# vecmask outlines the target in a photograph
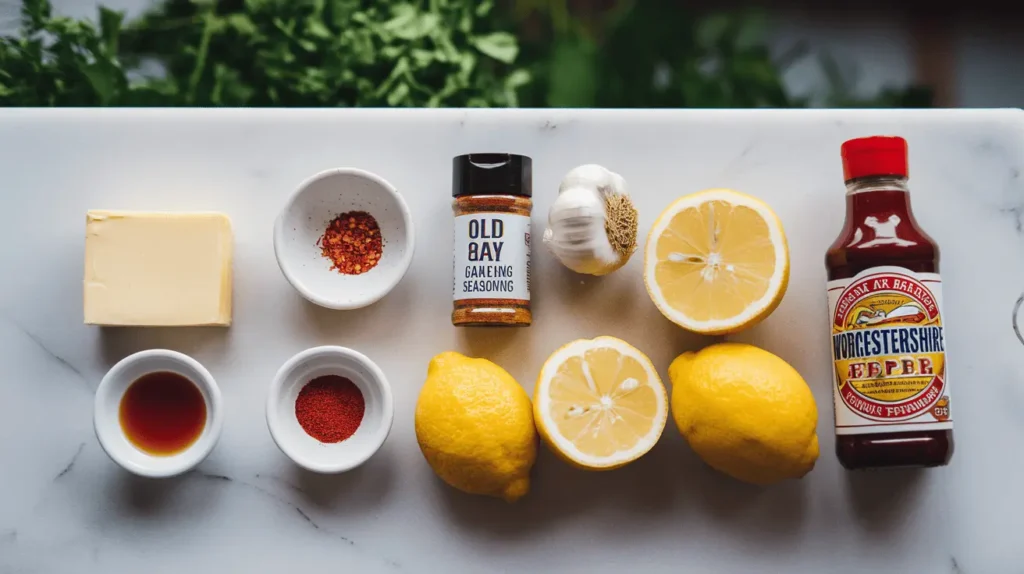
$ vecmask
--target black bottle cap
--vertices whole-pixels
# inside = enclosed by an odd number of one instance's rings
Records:
[[[532,197],[532,159],[526,156],[504,153],[475,153],[457,156],[453,160],[453,197],[479,195],[514,195]]]

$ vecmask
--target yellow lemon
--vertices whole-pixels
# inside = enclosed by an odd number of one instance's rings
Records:
[[[797,371],[778,356],[751,345],[736,343],[720,343],[696,352],[683,353],[672,362],[668,372],[672,383],[672,412],[679,429],[694,451],[710,466],[735,478],[749,483],[767,485],[786,479],[801,477],[812,469],[819,454],[818,440],[816,435],[817,409],[810,389]]]
[[[536,457],[537,438],[530,399],[523,389],[507,371],[487,360],[470,358],[455,352],[445,352],[434,357],[428,367],[427,378],[418,398],[415,416],[415,432],[421,449],[428,463],[439,477],[452,487],[468,493],[499,497],[511,502],[523,497],[529,490],[529,474]]]
[[[589,470],[606,470],[620,467],[640,457],[650,450],[661,436],[667,420],[668,402],[665,388],[650,360],[641,352],[624,341],[611,337],[599,337],[591,340],[583,339],[572,342],[555,351],[543,365],[534,391],[534,415],[541,436],[552,450],[572,464]]]
[[[711,189],[682,197],[666,208],[656,221],[647,239],[644,258],[644,279],[649,295],[663,315],[684,328],[703,334],[721,334],[734,332],[753,325],[770,314],[782,300],[789,279],[789,252],[782,224],[771,208],[757,198],[728,189]]]

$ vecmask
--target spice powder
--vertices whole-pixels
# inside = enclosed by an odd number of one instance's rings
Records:
[[[470,298],[456,298],[452,316],[453,324],[459,326],[528,326],[532,321],[532,314],[529,299],[512,296],[503,296],[496,293],[490,296]],[[527,238],[532,204],[530,197],[514,196],[469,196],[456,198],[453,203],[453,210],[456,217],[474,216],[491,217],[505,215],[518,216],[525,222]],[[528,298],[529,288],[529,265],[528,260],[522,272],[524,276],[523,282]],[[526,242],[524,249],[528,251],[530,245]],[[456,287],[457,297],[460,290]]]
[[[295,405],[295,412],[297,420],[305,432],[313,438],[323,443],[336,443],[350,438],[360,426],[365,413],[365,400],[360,390],[350,379],[336,375],[325,375],[313,379],[299,391]]]
[[[331,270],[336,270],[341,273],[352,275],[366,273],[378,264],[383,252],[383,240],[378,223],[374,217],[365,211],[353,211],[340,214],[328,223],[326,230],[317,241],[317,246],[321,248],[322,255],[332,262]]]

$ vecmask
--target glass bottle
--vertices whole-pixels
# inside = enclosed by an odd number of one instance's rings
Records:
[[[837,458],[846,469],[913,466],[940,466],[948,463],[954,450],[946,360],[938,245],[920,227],[911,209],[908,187],[907,143],[903,138],[877,136],[846,141],[841,147],[846,185],[846,218],[843,228],[826,253],[830,330],[832,338],[835,420]]]

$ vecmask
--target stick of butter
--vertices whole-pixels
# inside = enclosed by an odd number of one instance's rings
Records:
[[[232,314],[232,267],[233,245],[231,222],[227,216],[217,213],[158,213],[91,210],[87,214],[85,250],[84,303],[84,323],[109,326],[229,326]]]

